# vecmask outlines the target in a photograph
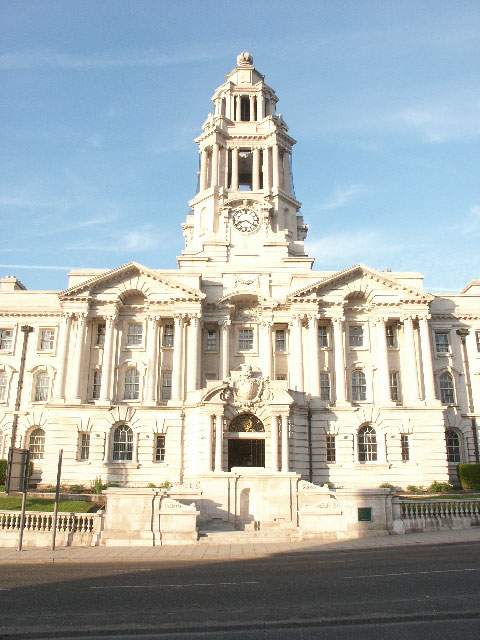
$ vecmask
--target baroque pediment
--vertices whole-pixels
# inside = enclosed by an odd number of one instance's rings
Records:
[[[361,297],[369,303],[387,303],[412,302],[428,304],[434,297],[423,290],[405,284],[362,264],[358,264],[336,273],[331,276],[312,283],[289,294],[287,299],[291,302],[305,301],[317,298],[333,302],[341,302],[347,298]]]
[[[147,299],[169,299],[173,301],[199,301],[206,297],[204,293],[197,289],[188,286],[172,278],[168,275],[150,269],[136,262],[131,262],[103,273],[69,288],[59,293],[59,297],[63,300],[90,297],[97,297],[104,293],[115,294],[121,300],[131,291],[141,292]]]

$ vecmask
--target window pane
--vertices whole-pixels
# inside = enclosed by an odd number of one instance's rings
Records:
[[[172,372],[162,372],[162,381],[161,396],[162,400],[167,400],[171,399],[172,383]]]
[[[390,372],[390,383],[391,399],[394,403],[399,401],[398,377],[398,373],[396,372]]]
[[[328,373],[320,373],[320,399],[324,401],[330,401],[330,381]]]
[[[85,460],[89,459],[90,433],[81,433],[80,436],[80,460]]]
[[[457,432],[452,429],[446,430],[447,458],[448,462],[460,462],[460,440]]]
[[[173,347],[174,341],[174,325],[165,325],[163,329],[163,331],[162,346],[167,347]]]
[[[11,349],[13,344],[13,329],[0,329],[0,349],[2,350]]]
[[[239,351],[246,351],[253,350],[253,329],[239,329]]]
[[[97,370],[93,372],[93,376],[92,395],[93,399],[99,399],[100,397],[101,385],[101,371]]]
[[[163,462],[165,459],[165,435],[156,435],[155,440],[155,461],[159,462]]]
[[[362,462],[377,461],[377,443],[375,430],[371,426],[367,426],[360,429],[358,435],[358,440],[359,460]]]
[[[139,374],[138,369],[132,368],[127,370],[125,377],[125,386],[124,399],[139,399]]]
[[[401,434],[401,449],[402,461],[405,462],[410,460],[409,449],[409,435],[407,434]]]
[[[476,334],[476,339],[477,351],[480,352],[480,332],[477,331]]]
[[[142,324],[128,324],[127,341],[127,345],[140,345],[142,342]]]
[[[435,333],[435,337],[436,353],[447,353],[450,351],[449,344],[449,333]]]
[[[357,402],[366,400],[366,381],[365,374],[361,371],[354,371],[352,374],[352,401]]]
[[[209,351],[217,351],[217,331],[213,329],[208,329],[207,332],[207,339],[206,350]]]
[[[43,429],[39,428],[33,430],[30,435],[29,441],[30,457],[32,459],[44,459],[44,453],[45,433]]]
[[[281,329],[275,331],[275,351],[278,352],[285,352],[286,343],[285,336],[285,330]]]
[[[55,331],[50,329],[46,329],[41,331],[40,338],[40,350],[53,350],[54,346],[54,341]]]
[[[99,346],[103,346],[105,342],[105,337],[106,327],[105,323],[99,323],[97,326],[96,345]]]
[[[327,434],[326,439],[326,462],[336,462],[336,450],[335,435]]]
[[[389,348],[395,347],[396,342],[395,329],[394,325],[386,325],[386,339],[387,347],[391,347]]]
[[[35,394],[34,399],[38,402],[43,402],[47,401],[50,383],[50,379],[48,373],[39,373],[36,379]]]
[[[363,326],[359,325],[349,326],[349,345],[355,347],[359,347],[363,346]]]
[[[318,339],[319,347],[328,347],[328,337],[327,326],[325,325],[319,325],[318,328]]]
[[[440,392],[440,396],[442,404],[455,404],[455,397],[453,379],[450,373],[446,372],[440,375],[439,380]]]
[[[0,402],[4,402],[6,401],[7,389],[7,377],[6,373],[0,373]]]
[[[121,425],[115,429],[113,441],[113,461],[131,461],[133,454],[133,433],[130,427],[125,425]]]

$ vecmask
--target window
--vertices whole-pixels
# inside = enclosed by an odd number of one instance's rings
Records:
[[[386,326],[386,343],[388,348],[392,348],[396,347],[396,335],[395,326],[391,324],[387,325]]]
[[[85,432],[81,432],[79,435],[79,460],[88,460],[89,458],[90,437],[90,433]]]
[[[215,373],[205,373],[205,379],[206,383],[208,381],[217,380],[217,374]]]
[[[215,352],[217,351],[217,331],[214,329],[207,329],[206,351]]]
[[[442,404],[455,404],[455,396],[453,379],[452,375],[448,372],[443,372],[439,377],[440,398]]]
[[[399,381],[398,372],[390,372],[389,376],[390,378],[390,388],[391,398],[392,402],[399,402]]]
[[[106,324],[104,323],[99,323],[97,326],[96,341],[96,345],[98,346],[102,346],[106,343],[105,342]]]
[[[155,462],[164,462],[165,458],[165,435],[155,434]]]
[[[40,332],[39,350],[46,351],[50,351],[54,349],[55,330],[51,329],[42,329]]]
[[[98,399],[100,398],[101,386],[101,371],[96,369],[93,373],[92,394],[92,398],[94,399]]]
[[[363,325],[349,325],[349,347],[362,347],[364,343],[363,336]]]
[[[336,462],[336,444],[335,435],[327,434],[326,437],[326,462]]]
[[[162,374],[161,400],[167,400],[171,399],[172,385],[172,373],[164,371]]]
[[[275,331],[275,351],[278,352],[285,352],[286,348],[286,337],[285,330],[283,329],[279,329]]]
[[[357,370],[352,372],[352,401],[355,402],[366,401],[366,378],[364,372],[359,370]]]
[[[253,350],[253,329],[239,329],[239,351],[249,351]]]
[[[0,372],[0,402],[6,402],[7,398],[7,374],[4,372]]]
[[[8,350],[12,349],[13,343],[13,329],[8,329],[2,328],[4,329],[0,329],[0,350]]]
[[[35,428],[31,433],[29,439],[30,458],[33,460],[40,460],[44,458],[44,454],[45,434],[44,430],[40,428]]]
[[[359,462],[371,462],[377,460],[377,443],[375,430],[370,426],[365,426],[360,429],[358,433],[358,442]]]
[[[480,331],[475,332],[476,340],[477,352],[480,352]]]
[[[139,371],[135,368],[126,369],[125,380],[124,399],[129,400],[135,400],[139,398]]]
[[[407,434],[401,434],[401,456],[402,462],[406,462],[410,460],[410,450],[409,435]]]
[[[127,345],[129,346],[142,345],[142,324],[129,324],[127,332]]]
[[[330,382],[329,373],[320,373],[320,399],[323,401],[330,401]]]
[[[174,343],[174,325],[165,325],[163,329],[162,344],[163,347],[173,347]]]
[[[446,434],[447,460],[450,463],[457,463],[461,461],[460,448],[460,439],[458,433],[452,429],[447,429]]]
[[[50,378],[47,372],[42,372],[37,375],[36,380],[35,388],[34,401],[39,402],[45,402],[48,400],[48,396],[50,383]]]
[[[113,461],[131,461],[133,456],[133,433],[131,428],[126,425],[120,425],[114,430],[113,443]]]
[[[448,353],[450,352],[449,337],[449,332],[435,332],[435,346],[437,354]]]
[[[318,343],[320,348],[323,348],[328,347],[328,336],[327,325],[319,325],[318,328]]]
[[[288,379],[287,378],[286,374],[276,374],[275,380],[282,380],[284,381]]]

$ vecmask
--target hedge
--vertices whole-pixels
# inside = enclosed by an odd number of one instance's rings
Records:
[[[0,484],[5,484],[6,480],[7,460],[3,459],[1,460],[0,461]],[[33,462],[30,462],[29,469],[29,477],[31,477],[33,472]]]
[[[469,489],[480,490],[480,463],[462,463],[457,465],[457,472],[458,478],[463,489]]]

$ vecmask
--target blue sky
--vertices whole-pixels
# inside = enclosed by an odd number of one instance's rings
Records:
[[[0,222],[0,275],[17,275],[29,289],[65,289],[68,267],[113,268],[133,259],[153,268],[174,268],[184,242],[180,227],[195,191],[198,156],[194,139],[211,109],[210,95],[234,66],[237,53],[246,49],[279,97],[277,111],[283,114],[296,143],[293,156],[295,190],[310,229],[306,244],[317,269],[342,269],[360,261],[378,269],[422,271],[428,291],[460,290],[472,278],[480,278],[480,4],[477,0],[353,1],[210,1],[56,1],[1,0],[0,53]]]

